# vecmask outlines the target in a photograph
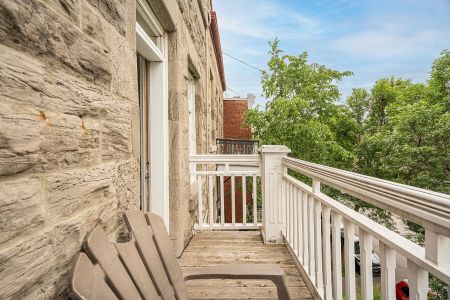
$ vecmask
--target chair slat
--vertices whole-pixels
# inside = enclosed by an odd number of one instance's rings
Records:
[[[86,251],[89,257],[97,262],[103,270],[111,283],[111,288],[123,299],[141,299],[141,296],[138,291],[127,271],[120,260],[116,249],[109,241],[103,229],[97,225],[91,233],[86,241],[85,246]]]
[[[132,231],[137,243],[138,250],[151,276],[156,288],[163,299],[175,299],[174,290],[170,283],[154,241],[154,235],[152,229],[148,225],[143,213],[139,211],[127,211],[125,214],[125,219],[130,231]]]
[[[169,236],[167,231],[163,220],[160,216],[151,213],[147,213],[146,216],[148,222],[152,228],[158,251],[160,255],[170,280],[174,288],[177,299],[188,299],[188,292],[185,284],[183,275],[177,260],[170,241]]]
[[[146,299],[156,299],[159,297],[158,293],[146,268],[136,248],[134,239],[132,241],[125,243],[116,243],[115,245],[121,259],[143,297]]]
[[[80,253],[76,261],[71,282],[71,299],[118,299],[117,297],[105,281],[105,274],[99,266],[93,264],[85,253]]]

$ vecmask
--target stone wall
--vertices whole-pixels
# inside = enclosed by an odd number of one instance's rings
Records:
[[[139,141],[139,106],[137,94],[135,39],[135,5],[133,1],[83,0],[6,0],[0,2],[0,237],[0,298],[29,299],[65,298],[67,291],[68,275],[85,236],[96,225],[101,223],[114,240],[122,233],[121,211],[139,206],[139,144],[131,141]]]
[[[174,17],[177,25],[177,30],[169,35],[169,96],[170,162],[170,234],[177,255],[180,255],[192,236],[193,225],[197,219],[196,211],[198,200],[196,194],[197,184],[190,184],[188,159],[189,155],[189,122],[187,88],[189,73],[196,79],[196,107],[197,153],[202,154],[210,153],[217,137],[221,137],[223,133],[222,115],[223,111],[223,91],[210,32],[202,18],[198,0],[177,0],[178,9]],[[210,3],[207,8],[211,9]]]
[[[136,10],[135,1],[119,0],[6,0],[0,2],[0,263],[0,298],[29,299],[66,298],[70,269],[85,237],[97,224],[101,224],[114,241],[126,234],[121,217],[123,210],[139,209],[140,189],[139,177],[140,135],[138,90],[137,85],[135,25]],[[210,34],[204,22],[198,0],[151,0],[149,5],[168,6],[177,27],[168,34],[169,79],[170,235],[177,254],[181,253],[191,236],[196,216],[197,199],[189,180],[187,79],[190,72],[196,79],[197,153],[209,153],[216,137],[222,137],[222,87]],[[162,20],[168,16],[157,16]]]

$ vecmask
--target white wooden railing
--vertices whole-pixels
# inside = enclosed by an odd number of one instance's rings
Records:
[[[190,157],[190,164],[193,164],[191,175],[196,176],[197,192],[197,223],[194,229],[199,230],[226,230],[249,229],[260,229],[263,224],[258,219],[257,191],[258,183],[257,177],[260,177],[260,170],[259,166],[260,160],[259,155],[196,155]],[[229,199],[231,203],[231,222],[225,222],[225,192],[230,195]],[[236,223],[236,208],[239,200],[241,202],[242,208],[242,222]],[[236,189],[241,189],[241,199],[236,199]],[[252,216],[252,222],[247,222],[247,215],[249,212]],[[225,182],[229,180],[231,183],[227,192]],[[251,178],[251,185],[247,186],[247,178]],[[237,187],[235,182],[240,182],[241,185]],[[251,199],[246,199],[251,196]]]
[[[282,233],[319,295],[325,299],[342,299],[344,291],[346,300],[356,299],[355,261],[354,256],[354,239],[358,234],[361,254],[361,299],[373,299],[372,250],[378,241],[376,252],[380,255],[381,266],[381,291],[382,299],[397,299],[395,294],[397,257],[404,257],[407,261],[407,276],[410,292],[410,299],[427,299],[428,287],[428,272],[450,285],[450,196],[336,169],[286,157],[282,160],[283,170],[283,196],[281,200],[286,209],[285,218],[285,227]],[[425,227],[425,247],[420,246],[349,208],[321,192],[321,184],[326,185],[385,209]],[[312,186],[308,185],[287,174],[287,170],[292,170],[312,179]],[[341,249],[341,230],[342,226],[344,241],[343,263]],[[342,275],[342,264],[344,264],[345,276]]]
[[[265,242],[285,242],[318,296],[324,299],[356,299],[357,284],[355,271],[354,240],[358,236],[360,248],[360,287],[361,299],[373,299],[372,251],[379,255],[381,266],[381,299],[395,300],[396,271],[401,260],[406,260],[405,272],[410,290],[410,299],[427,299],[429,273],[450,285],[450,196],[308,162],[286,157],[290,150],[283,146],[261,146],[260,155],[236,155],[192,156],[189,161],[196,165],[194,174],[197,178],[198,188],[198,219],[197,230],[212,229],[227,229],[260,228]],[[320,192],[322,184],[331,187],[421,225],[425,228],[425,247],[420,246]],[[251,177],[255,188],[257,177],[261,175],[262,221],[257,220],[256,202],[257,194],[256,188],[252,190],[253,212],[253,222],[236,223],[234,211],[235,207],[234,183],[231,187],[233,216],[231,224],[224,221],[224,176],[233,179]],[[289,170],[310,178],[313,184],[309,185],[288,174]],[[341,253],[341,234],[344,240],[343,253]],[[242,187],[246,196],[245,182]],[[220,205],[215,203],[218,197]]]

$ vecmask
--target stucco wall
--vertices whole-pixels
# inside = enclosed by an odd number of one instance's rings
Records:
[[[33,0],[21,1],[7,0],[0,2],[0,238],[0,298],[23,298],[38,299],[64,297],[67,290],[68,276],[76,253],[80,251],[82,242],[88,232],[97,224],[102,224],[113,240],[122,232],[121,211],[139,207],[139,144],[139,108],[137,92],[135,38],[135,5],[133,1],[81,0]]]

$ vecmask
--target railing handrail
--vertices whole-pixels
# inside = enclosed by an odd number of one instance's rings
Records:
[[[207,163],[216,164],[225,164],[242,163],[246,163],[259,165],[260,160],[260,156],[257,154],[233,154],[229,155],[191,155],[188,160],[192,163],[196,163],[209,164]]]
[[[380,241],[396,251],[428,272],[435,275],[448,284],[450,284],[450,271],[446,270],[445,267],[439,266],[435,263],[425,258],[425,249],[413,242],[403,237],[399,234],[386,228],[382,225],[377,223],[369,218],[357,212],[328,196],[320,192],[313,192],[312,187],[288,175],[284,175],[283,178],[295,186],[306,192],[310,196],[320,200],[322,204],[327,206],[344,218],[350,221],[361,229],[370,234]]]
[[[434,192],[410,186],[338,169],[287,157],[283,159],[283,165],[306,176],[317,179],[324,184],[337,189],[345,193],[397,214],[445,236],[450,236],[450,196],[442,193]]]
[[[235,142],[251,143],[251,144],[255,143],[259,143],[259,140],[247,139],[243,139],[227,138],[217,138],[216,141],[227,141],[225,142],[229,141],[232,142],[237,141]]]

